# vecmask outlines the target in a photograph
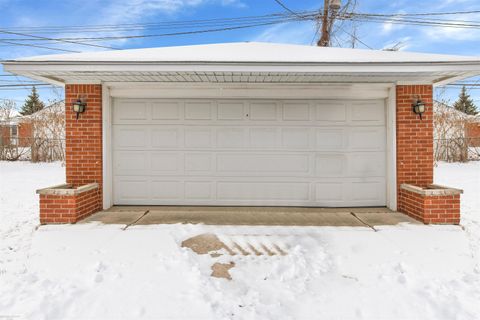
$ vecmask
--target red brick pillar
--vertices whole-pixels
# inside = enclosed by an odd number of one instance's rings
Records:
[[[91,183],[98,183],[98,198],[96,207],[96,211],[101,210],[103,206],[102,187],[103,183],[102,168],[102,86],[98,84],[67,84],[65,88],[66,122],[66,182],[74,187],[77,187]],[[85,112],[80,114],[78,119],[72,109],[72,103],[80,98],[83,99],[86,104]]]
[[[425,223],[441,223],[458,224],[460,220],[460,196],[461,190],[453,189],[447,190],[443,187],[433,186],[433,167],[434,163],[433,140],[433,89],[431,85],[400,85],[396,87],[396,107],[397,181],[397,190],[398,210]],[[426,106],[426,110],[421,117],[414,113],[412,105],[419,98]]]
[[[431,85],[400,85],[396,87],[396,97],[397,101],[396,112],[397,166],[397,196],[399,195],[400,189],[400,185],[404,183],[411,184],[421,187],[425,187],[433,183],[433,96],[433,89]],[[426,110],[421,119],[412,109],[412,104],[417,98],[423,101],[426,106]]]

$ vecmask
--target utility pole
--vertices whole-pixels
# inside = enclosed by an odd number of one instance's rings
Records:
[[[324,0],[324,5],[323,10],[322,21],[321,36],[317,43],[317,46],[321,46],[326,47],[330,46],[330,39],[331,31],[335,17],[338,11],[341,7],[341,0]]]

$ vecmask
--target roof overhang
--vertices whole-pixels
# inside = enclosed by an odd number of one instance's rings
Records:
[[[426,84],[441,85],[480,74],[480,58],[371,50],[350,49],[251,43],[224,44],[127,50],[33,57],[2,62],[6,71],[23,76],[58,85],[77,83],[131,82],[220,83],[375,83]]]

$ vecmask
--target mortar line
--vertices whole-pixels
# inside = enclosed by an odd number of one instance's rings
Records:
[[[148,214],[150,210],[146,210],[141,216],[134,221],[126,225],[122,230],[124,231],[129,227],[133,225],[134,225],[146,215]]]
[[[376,232],[378,231],[375,227],[371,225],[364,221],[353,212],[350,212],[350,214],[363,224],[366,226],[367,226]]]

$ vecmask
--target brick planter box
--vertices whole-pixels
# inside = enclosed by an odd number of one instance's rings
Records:
[[[424,188],[408,184],[402,184],[400,187],[400,193],[398,210],[426,224],[460,224],[460,194],[464,192],[459,189],[450,188],[438,185],[430,185]]]
[[[37,192],[40,196],[40,224],[46,224],[75,223],[96,212],[101,210],[99,203],[101,203],[100,198],[99,186],[96,182],[78,187],[74,187],[70,184],[64,184],[43,189],[37,190]]]

